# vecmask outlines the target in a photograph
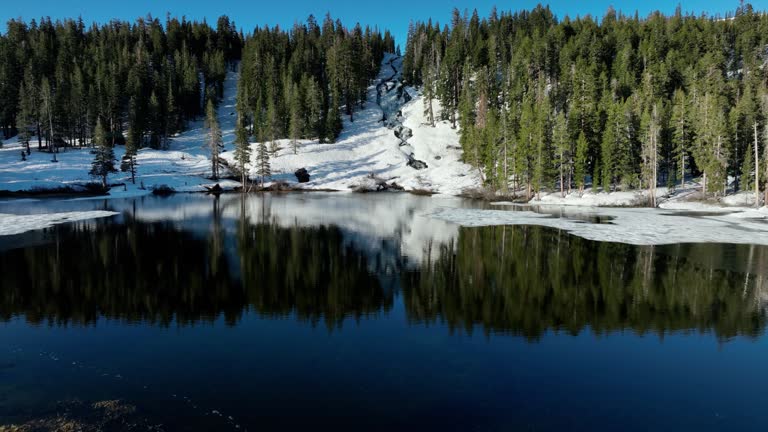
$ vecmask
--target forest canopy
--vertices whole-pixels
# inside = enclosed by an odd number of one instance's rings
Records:
[[[0,37],[0,98],[0,126],[7,137],[19,132],[20,142],[28,144],[32,135],[36,135],[39,148],[53,141],[58,146],[83,146],[90,142],[98,119],[104,125],[112,145],[125,142],[125,128],[130,129],[133,145],[160,147],[170,135],[182,129],[187,121],[203,114],[202,97],[214,98],[220,95],[228,64],[239,59],[243,37],[226,15],[219,18],[215,29],[206,23],[168,17],[164,23],[150,16],[132,23],[114,20],[107,24],[86,26],[82,19],[57,21],[46,18],[36,21],[9,20],[5,34]]]
[[[702,175],[706,192],[725,193],[728,177],[735,178],[735,190],[753,187],[757,161],[765,158],[766,74],[768,70],[768,14],[755,12],[750,4],[742,4],[734,13],[723,18],[684,15],[679,8],[671,17],[655,12],[645,18],[621,14],[611,7],[599,21],[591,17],[557,19],[548,7],[539,6],[530,11],[500,14],[494,9],[488,18],[455,10],[449,26],[417,21],[410,26],[404,65],[405,78],[410,84],[424,86],[425,112],[435,99],[443,109],[438,115],[459,128],[465,161],[478,168],[486,186],[501,190],[524,189],[529,197],[543,189],[582,189],[589,183],[607,190],[673,185],[685,176]]]

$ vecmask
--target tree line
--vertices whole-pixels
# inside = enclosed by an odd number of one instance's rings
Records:
[[[31,141],[37,141],[37,147],[55,153],[60,147],[85,146],[92,143],[98,123],[102,124],[108,145],[126,144],[128,154],[144,146],[163,147],[170,136],[183,129],[186,122],[203,114],[203,100],[220,97],[228,65],[240,57],[243,39],[227,16],[219,17],[215,29],[206,23],[168,17],[164,23],[150,16],[133,23],[118,21],[87,27],[81,19],[56,21],[46,18],[36,21],[9,20],[5,34],[0,34],[0,86],[0,129],[6,138],[17,134],[28,155]]]
[[[354,112],[366,99],[368,85],[378,72],[385,53],[395,51],[394,39],[388,31],[384,32],[357,24],[351,30],[327,14],[321,26],[312,15],[304,24],[295,24],[288,32],[276,27],[257,28],[246,37],[243,50],[237,99],[237,106],[240,119],[249,136],[255,137],[258,142],[271,142],[283,138],[289,138],[294,142],[303,138],[316,138],[323,142],[334,142],[342,128],[342,112],[354,122]]]
[[[742,4],[735,12],[724,17],[684,15],[679,7],[671,17],[655,11],[646,18],[624,15],[610,8],[599,22],[591,16],[558,20],[548,7],[538,6],[534,10],[499,14],[495,8],[487,19],[454,10],[450,25],[417,22],[410,25],[404,63],[404,78],[409,84],[423,87],[425,116],[431,124],[441,119],[458,128],[465,161],[476,167],[486,188],[524,193],[528,198],[545,190],[565,193],[591,185],[606,191],[673,186],[700,175],[704,193],[721,196],[729,191],[753,190],[759,198],[760,183],[768,185],[765,124],[768,111],[768,14],[755,12],[750,4]]]

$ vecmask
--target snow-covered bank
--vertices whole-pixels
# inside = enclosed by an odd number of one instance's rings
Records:
[[[742,213],[714,215],[703,213],[679,212],[645,208],[635,208],[631,209],[613,208],[543,207],[534,212],[528,206],[513,206],[508,210],[490,210],[442,207],[428,215],[433,218],[472,227],[499,225],[536,225],[564,230],[571,234],[591,240],[623,243],[637,245],[656,245],[680,243],[727,243],[768,245],[768,222],[744,219]],[[758,210],[761,215],[768,216],[768,210]]]
[[[657,200],[659,209],[711,213],[719,213],[745,219],[761,219],[768,218],[768,207],[754,208],[755,197],[753,192],[741,192],[737,194],[728,195],[717,200],[711,199],[707,200],[701,199],[700,186],[694,183],[689,183],[683,188],[670,189],[663,187],[657,189]],[[649,202],[649,195],[647,190],[640,190],[609,192],[595,191],[587,189],[582,193],[575,191],[563,196],[558,192],[548,193],[542,193],[538,199],[534,197],[528,204],[538,206],[583,207],[589,208],[598,207],[610,208],[647,207]]]
[[[80,212],[52,213],[28,215],[0,214],[0,236],[20,234],[25,232],[47,228],[57,224],[107,217],[113,216],[119,214],[111,211],[82,211]]]

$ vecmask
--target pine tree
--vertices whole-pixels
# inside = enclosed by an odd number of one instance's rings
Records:
[[[577,139],[574,166],[574,172],[575,181],[580,193],[583,193],[585,187],[586,181],[588,149],[588,143],[585,135],[582,131]]]
[[[150,96],[148,108],[149,131],[150,137],[150,146],[155,149],[161,148],[163,142],[163,138],[165,134],[165,129],[163,126],[163,121],[160,102],[155,92],[153,91]]]
[[[114,152],[112,147],[107,140],[106,135],[101,123],[101,119],[98,119],[94,132],[95,155],[89,175],[100,179],[102,188],[106,190],[108,186],[107,180],[109,173],[116,173]]]
[[[219,176],[219,169],[220,163],[219,156],[223,146],[222,132],[219,126],[215,108],[213,102],[209,99],[207,104],[206,113],[206,126],[208,130],[208,141],[207,146],[211,155],[212,180],[218,180]]]
[[[324,133],[323,129],[322,114],[322,95],[314,78],[310,78],[305,75],[304,84],[304,106],[306,107],[305,124],[305,130],[304,135],[311,138],[322,138]]]
[[[257,166],[257,174],[260,179],[262,188],[264,187],[265,179],[271,176],[270,155],[265,142],[259,142],[256,158]]]
[[[166,118],[164,123],[165,127],[163,135],[163,147],[165,148],[170,137],[177,132],[179,120],[175,97],[174,96],[175,91],[169,79],[166,96],[165,107]]]
[[[137,168],[137,163],[136,159],[138,151],[140,139],[133,124],[129,123],[126,139],[125,148],[125,153],[121,162],[121,171],[126,172],[130,172],[132,184],[135,184],[135,180]]]
[[[53,91],[47,78],[43,77],[41,84],[42,108],[43,113],[48,125],[48,134],[47,136],[48,150],[53,153],[53,162],[58,162],[56,154],[57,153],[54,130],[54,99]]]
[[[538,92],[538,100],[534,108],[534,114],[535,120],[533,134],[532,156],[533,160],[532,181],[533,192],[540,200],[540,195],[543,185],[550,183],[553,154],[550,144],[550,129],[549,112],[550,104],[548,96],[539,96],[545,93],[541,87]]]
[[[749,190],[753,188],[755,183],[754,181],[753,172],[756,167],[754,163],[753,154],[751,147],[747,147],[741,167],[741,173],[739,182],[740,186],[743,190]],[[757,195],[759,202],[759,192]]]
[[[603,135],[601,156],[602,162],[602,176],[603,190],[609,193],[616,177],[616,165],[615,156],[620,147],[619,142],[619,138],[622,134],[621,120],[622,114],[621,103],[617,101],[604,101],[603,104],[607,106],[607,119]]]
[[[570,168],[570,153],[571,145],[567,128],[567,120],[565,115],[562,111],[555,116],[553,131],[553,141],[556,157],[556,164],[558,172],[561,197],[565,197],[566,186],[565,184],[567,173]]]
[[[424,114],[427,119],[428,123],[431,127],[435,127],[435,121],[433,105],[433,101],[436,95],[436,85],[439,74],[439,53],[437,47],[433,43],[429,56],[427,60],[427,64],[423,79],[423,90]]]
[[[655,103],[643,112],[641,123],[641,129],[643,132],[642,145],[643,175],[644,183],[648,186],[649,200],[651,207],[656,207],[656,190],[658,179],[658,160],[660,132],[660,124],[658,107]]]
[[[678,89],[674,92],[671,124],[673,132],[674,151],[674,155],[679,167],[680,179],[680,185],[684,188],[686,169],[688,167],[687,160],[693,138],[693,134],[691,120],[692,109],[690,105],[690,99],[682,89]]]
[[[289,111],[290,111],[289,128],[290,145],[294,154],[298,154],[299,144],[299,140],[304,129],[301,102],[301,97],[298,86],[293,85],[291,91]]]
[[[25,147],[26,155],[30,155],[30,144],[31,136],[30,129],[34,122],[33,116],[34,106],[34,100],[30,99],[31,95],[25,79],[21,84],[19,91],[19,110],[16,119],[16,127],[18,131],[18,141]]]
[[[251,149],[248,136],[247,131],[241,119],[239,119],[235,131],[235,139],[234,144],[235,148],[234,153],[234,158],[238,165],[241,176],[241,180],[243,191],[245,191],[248,178],[248,164],[250,163],[251,155]]]

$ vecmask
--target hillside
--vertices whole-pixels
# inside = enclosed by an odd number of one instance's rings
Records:
[[[338,140],[332,144],[321,144],[316,140],[300,142],[298,154],[292,154],[288,140],[279,140],[281,149],[271,160],[273,176],[268,180],[296,183],[295,170],[306,167],[311,176],[311,181],[300,186],[305,189],[331,189],[347,191],[352,187],[370,184],[370,176],[396,183],[408,190],[418,189],[447,194],[458,194],[464,189],[478,184],[478,180],[471,167],[461,162],[457,134],[445,123],[439,123],[434,129],[424,124],[422,100],[414,89],[405,90],[415,97],[402,105],[402,125],[414,131],[406,146],[400,146],[401,141],[382,120],[384,109],[377,102],[377,89],[382,87],[383,100],[391,99],[399,85],[401,59],[389,54],[383,62],[379,77],[368,89],[368,99],[363,109],[355,113],[354,121],[344,118],[344,128]],[[137,157],[138,167],[135,185],[130,182],[130,176],[123,172],[110,175],[111,196],[130,196],[150,193],[154,187],[166,185],[178,192],[204,192],[204,187],[216,183],[228,189],[239,186],[238,182],[226,180],[215,182],[210,181],[210,158],[204,146],[207,132],[202,121],[190,123],[185,131],[172,138],[167,150],[141,149]],[[21,148],[14,138],[4,143],[0,153],[0,191],[40,191],[70,187],[76,190],[93,180],[88,174],[93,156],[89,149],[70,148],[58,154],[59,163],[51,163],[51,153],[33,151],[26,161],[21,160]],[[235,104],[238,74],[230,70],[224,84],[224,96],[217,109],[218,118],[223,132],[224,148],[223,158],[231,163],[236,119]],[[406,165],[410,153],[427,164],[427,168],[418,170]],[[116,146],[115,155],[118,161],[124,153],[124,147]],[[401,104],[395,101],[397,110],[391,107],[396,114]],[[257,143],[251,143],[255,153]]]

